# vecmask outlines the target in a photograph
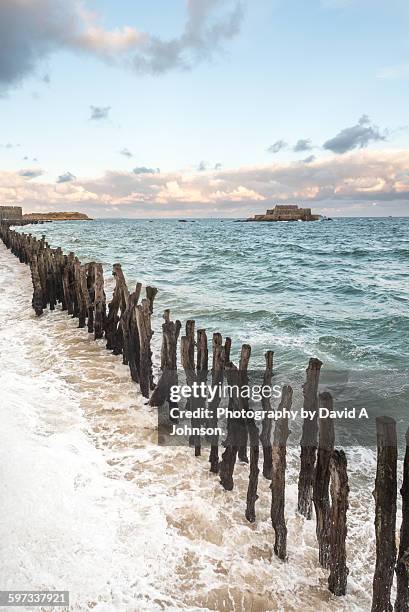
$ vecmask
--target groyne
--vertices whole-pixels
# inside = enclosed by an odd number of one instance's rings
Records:
[[[158,382],[154,381],[151,344],[153,332],[151,322],[157,289],[148,286],[142,299],[142,285],[138,282],[133,291],[129,291],[120,263],[113,266],[115,286],[111,301],[107,303],[102,265],[95,262],[82,264],[74,253],[65,254],[60,248],[52,249],[43,237],[39,240],[29,234],[17,232],[7,224],[0,224],[0,238],[20,262],[30,266],[33,286],[32,306],[37,316],[41,316],[46,308],[53,310],[59,305],[96,339],[105,339],[107,350],[122,357],[124,364],[128,365],[131,377],[151,406],[171,405],[170,390],[177,381],[177,363],[181,363],[188,386],[207,380],[209,374],[215,384],[225,379],[241,388],[247,384],[251,349],[250,344],[243,344],[238,365],[231,361],[232,341],[216,332],[212,337],[211,366],[206,329],[195,330],[195,321],[189,319],[180,338],[181,321],[172,321],[170,311],[165,309],[162,330],[161,373]],[[344,451],[335,449],[335,435],[331,419],[304,419],[303,425],[298,493],[298,512],[311,521],[315,512],[318,555],[319,564],[328,572],[328,588],[336,597],[346,594],[348,573],[346,553],[348,490],[347,460]],[[219,475],[221,486],[227,491],[234,489],[234,473],[237,460],[249,463],[249,477],[245,508],[246,520],[255,523],[260,460],[259,452],[262,447],[262,475],[271,482],[271,515],[274,555],[287,562],[287,531],[285,518],[286,452],[288,433],[288,417],[278,420],[271,441],[271,422],[265,421],[260,435],[253,418],[231,419],[228,425],[228,436],[223,442],[216,437],[212,438],[209,459],[211,472]],[[399,556],[396,549],[397,445],[395,422],[388,417],[379,417],[376,422],[378,461],[374,495],[375,505],[376,563],[375,567],[372,611],[391,610],[391,591],[396,564],[398,586],[395,610],[406,610],[409,600],[405,542],[409,531],[409,507],[407,502],[409,449],[406,450],[404,480],[402,489],[403,507]],[[306,378],[303,390],[305,411],[333,405],[329,392],[319,393],[318,387],[322,363],[317,358],[311,358],[306,371]],[[292,387],[287,385],[283,387],[279,411],[290,410],[292,403]],[[270,349],[266,354],[265,380],[267,385],[273,374],[273,353]],[[205,452],[199,439],[195,437],[190,441],[196,456]],[[246,410],[249,404],[241,398],[240,408]]]

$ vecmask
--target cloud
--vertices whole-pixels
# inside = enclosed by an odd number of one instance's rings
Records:
[[[119,152],[119,153],[124,156],[129,158],[133,156],[133,155],[129,149],[125,147]]]
[[[103,107],[96,106],[90,105],[91,113],[90,120],[102,120],[107,118],[110,110],[111,110],[111,106]]]
[[[103,216],[177,216],[181,214],[196,216],[246,216],[263,211],[274,203],[298,203],[310,206],[318,213],[333,209],[339,214],[373,214],[372,203],[377,203],[376,214],[383,215],[394,214],[409,215],[409,151],[380,151],[367,150],[351,152],[341,156],[336,155],[304,164],[299,161],[203,172],[156,172],[152,169],[139,173],[107,170],[102,176],[78,178],[74,181],[58,184],[41,179],[27,180],[38,175],[38,171],[0,172],[0,200],[23,206],[27,210],[61,210],[80,209],[94,217]]]
[[[218,163],[215,164],[214,169],[216,171],[221,170],[222,168],[222,164],[218,162]]]
[[[288,143],[282,140],[278,140],[271,145],[267,148],[267,152],[275,154],[288,147]]]
[[[98,14],[85,9],[82,3],[76,0],[0,0],[0,39],[2,43],[2,51],[0,55],[0,82],[4,89],[18,84],[37,69],[43,60],[59,50],[64,49],[93,56],[110,64],[117,63],[138,72],[158,74],[177,68],[190,69],[198,63],[210,59],[220,48],[223,42],[237,35],[243,18],[243,4],[237,0],[187,0],[187,18],[179,36],[167,40],[128,25],[109,30],[104,27]]]
[[[151,174],[160,173],[160,169],[158,168],[149,168],[145,166],[140,166],[142,167],[136,167],[133,169],[133,173],[137,175],[142,174]]]
[[[367,147],[370,142],[382,141],[386,140],[386,133],[382,134],[377,126],[372,123],[367,115],[362,115],[357,124],[351,127],[345,128],[338,133],[334,138],[328,140],[324,143],[323,148],[332,152],[341,154],[354,149]]]
[[[199,164],[197,168],[198,171],[201,172],[206,171],[207,167],[207,163],[206,162],[202,160]]]
[[[316,158],[314,155],[310,155],[302,160],[304,162],[302,163],[308,164],[313,162],[317,159]]]
[[[163,40],[155,36],[146,35],[139,51],[131,60],[131,64],[135,71],[156,74],[161,74],[175,68],[188,70],[200,62],[211,59],[215,51],[219,51],[222,42],[232,38],[238,34],[243,17],[243,3],[239,1],[225,0],[187,0],[187,7],[188,15],[183,31],[179,37],[167,40]],[[228,11],[222,15],[217,13],[227,5]],[[216,12],[217,18],[212,19]]]
[[[14,144],[9,142],[5,144],[0,144],[0,148],[10,149],[15,148],[17,148],[21,146],[20,144]]]
[[[303,152],[312,150],[313,146],[312,145],[311,139],[299,139],[295,145],[294,144],[293,151],[296,152]]]
[[[71,173],[72,172],[67,172],[63,174],[58,176],[57,183],[65,183],[70,182],[76,180],[76,176]]]
[[[40,177],[43,173],[43,171],[39,169],[23,169],[18,172],[19,176],[30,179]]]

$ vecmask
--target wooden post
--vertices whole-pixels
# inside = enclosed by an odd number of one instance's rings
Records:
[[[70,295],[70,301],[72,305],[71,313],[74,318],[77,318],[79,313],[79,308],[77,296],[76,288],[75,267],[74,269],[75,264],[78,260],[73,252],[70,252],[68,256],[68,262],[69,280],[68,284]]]
[[[258,488],[258,481],[259,469],[258,465],[259,461],[259,432],[254,418],[247,418],[246,421],[247,430],[250,447],[250,461],[249,480],[247,492],[246,507],[245,515],[247,520],[252,523],[256,521],[255,504],[259,496],[257,492]]]
[[[375,507],[376,562],[373,583],[372,612],[392,612],[390,597],[396,559],[396,543],[395,539],[397,487],[397,446],[396,423],[390,416],[376,417],[377,441],[377,469],[374,493]]]
[[[73,304],[71,291],[70,284],[70,270],[71,262],[68,256],[67,257],[66,264],[63,271],[63,282],[64,296],[64,300],[68,315],[73,315]]]
[[[44,257],[44,249],[38,251],[37,256],[37,263],[39,276],[41,284],[42,290],[43,309],[46,309],[48,301],[47,291],[46,276],[45,264]]]
[[[320,371],[322,363],[319,359],[311,358],[306,373],[306,381],[303,386],[304,402],[303,407],[305,411],[315,413],[313,419],[305,418],[303,423],[301,443],[301,461],[298,486],[298,511],[308,519],[311,519],[312,511],[312,492],[317,445],[317,438],[318,430],[317,423],[318,401],[317,397]]]
[[[146,291],[146,298],[147,298],[149,302],[150,313],[152,316],[153,312],[153,308],[154,300],[158,291],[158,289],[154,287],[150,286],[146,286],[145,293]]]
[[[240,388],[249,384],[248,374],[248,364],[251,353],[251,349],[250,345],[244,344],[242,348],[239,365],[239,380]],[[238,450],[238,456],[239,460],[245,463],[250,463],[247,454],[247,448],[248,436],[246,424],[248,419],[242,418],[237,424],[240,435],[240,442]],[[249,405],[249,399],[246,397],[239,397],[239,407],[242,412],[247,413]]]
[[[272,442],[271,438],[272,430],[272,420],[266,416],[262,422],[262,428],[260,438],[263,449],[263,477],[271,481],[272,475]],[[273,351],[269,350],[265,354],[266,367],[263,379],[263,386],[271,389],[273,369],[273,357],[274,355]],[[261,403],[262,409],[267,412],[271,410],[271,400],[267,397],[262,397]]]
[[[198,382],[206,382],[208,373],[208,346],[206,330],[204,329],[197,329],[197,366]]]
[[[226,337],[225,347],[223,347],[221,334],[217,332],[213,334],[212,351],[212,386],[215,387],[223,384],[225,362],[228,363],[225,358],[227,348],[228,355],[230,355],[231,339]],[[209,458],[210,468],[210,472],[218,474],[219,468],[218,441],[218,435],[213,435],[211,441],[211,445]],[[218,421],[217,414],[217,410],[220,404],[221,397],[219,393],[216,393],[214,400],[209,406],[212,416],[211,425],[214,430],[217,426]]]
[[[74,263],[75,287],[76,296],[78,308],[78,315],[79,323],[78,327],[81,328],[85,327],[86,318],[87,312],[87,305],[85,302],[85,297],[83,293],[84,281],[86,282],[80,263],[77,259]]]
[[[285,519],[285,482],[286,460],[286,446],[289,433],[288,421],[288,417],[284,417],[277,420],[274,433],[274,440],[272,448],[272,459],[271,482],[270,487],[272,495],[271,500],[271,520],[275,535],[274,553],[282,560],[286,560],[287,556],[287,531]],[[282,389],[282,395],[278,410],[281,411],[290,411],[292,404],[292,399],[293,391],[291,387],[286,385]]]
[[[191,387],[197,380],[195,369],[195,321],[189,319],[186,323],[186,335],[181,337],[181,360],[182,366],[185,372],[186,380],[187,385]],[[189,438],[189,444],[193,445],[195,449],[195,456],[200,456],[201,452],[201,445],[200,438],[194,435]],[[194,411],[200,404],[196,398],[191,397],[191,398],[187,400],[187,409]],[[192,417],[191,422],[192,429],[196,428],[200,426],[200,420]]]
[[[400,491],[402,498],[402,521],[400,531],[400,535],[398,559],[396,567],[397,585],[397,591],[394,609],[395,612],[409,612],[409,585],[408,572],[409,550],[409,427],[406,433],[406,447],[403,470],[403,481]]]
[[[43,295],[42,290],[41,283],[38,270],[37,258],[38,257],[34,256],[31,261],[31,274],[33,287],[33,291],[32,306],[34,310],[36,315],[39,316],[43,314]]]
[[[174,322],[170,320],[170,310],[166,309],[163,316],[165,322],[162,325],[162,332],[161,365],[162,373],[158,383],[152,394],[149,402],[150,406],[159,407],[163,405],[166,400],[170,404],[170,390],[172,386],[177,385],[178,381],[177,364],[177,344],[181,326],[180,321]]]
[[[206,329],[198,329],[197,332],[197,340],[196,344],[197,346],[196,369],[197,376],[196,378],[199,386],[203,385],[207,385],[208,369],[208,347]],[[204,409],[206,408],[206,397],[201,395],[197,403],[199,408]]]
[[[56,300],[56,283],[54,261],[54,257],[53,253],[51,249],[47,248],[44,253],[45,278],[46,278],[46,298],[51,310],[55,310]]]
[[[227,436],[224,442],[225,450],[222,455],[222,459],[219,464],[219,472],[220,482],[225,490],[233,490],[234,486],[233,475],[238,448],[237,433],[235,423],[232,419],[228,419],[227,428]],[[225,367],[225,374],[228,385],[233,388],[239,387],[239,372],[237,367],[230,361]],[[233,392],[229,397],[228,408],[231,412],[239,409],[239,401]]]
[[[219,468],[220,481],[225,490],[232,490],[234,486],[233,475],[237,456],[240,448],[242,450],[247,438],[246,422],[245,418],[235,418],[228,421],[228,431],[226,439],[224,443],[225,448]],[[248,408],[248,399],[242,397],[241,388],[248,383],[248,365],[251,353],[251,346],[245,343],[242,347],[240,360],[238,369],[230,362],[226,368],[227,381],[229,385],[237,386],[239,390],[239,398],[229,398],[229,409],[247,412]]]
[[[65,263],[65,257],[60,247],[58,247],[55,251],[56,275],[56,280],[57,300],[61,305],[62,310],[65,310],[64,296],[62,276]]]
[[[225,363],[229,363],[230,361],[230,357],[232,341],[230,337],[226,337],[224,347],[224,361]]]
[[[135,291],[130,294],[128,306],[129,311],[127,347],[127,358],[131,376],[133,381],[139,383],[140,377],[140,342],[137,324],[137,318],[136,309],[139,302],[142,287],[142,283],[136,283]]]
[[[102,264],[98,263],[95,266],[95,279],[94,312],[94,340],[103,338],[106,318],[106,298],[104,288],[104,281]]]
[[[315,508],[316,518],[316,531],[319,550],[319,562],[324,569],[328,568],[330,549],[330,504],[329,493],[330,471],[330,462],[335,440],[333,420],[329,418],[319,418],[319,441],[317,461],[313,486],[313,500]],[[320,407],[333,411],[333,399],[329,392],[320,393]]]
[[[148,299],[144,298],[140,304],[136,306],[136,319],[140,344],[140,381],[139,381],[141,392],[144,397],[149,399],[152,376],[152,365],[150,343],[153,333],[151,325],[150,305]]]
[[[88,318],[87,325],[89,334],[94,332],[94,321],[95,299],[95,286],[96,270],[96,266],[95,262],[89,262],[86,268],[86,282],[88,294],[88,312],[87,314]]]
[[[112,350],[113,354],[118,355],[122,353],[123,345],[122,330],[120,324],[120,316],[127,308],[129,297],[129,293],[123,273],[120,264],[114,264],[112,273],[115,279],[116,283],[111,302],[109,303],[108,315],[106,320],[105,331],[107,342],[106,349]]]
[[[347,523],[346,519],[348,507],[348,499],[349,491],[347,469],[347,460],[344,451],[340,450],[335,450],[332,454],[330,464],[331,492],[330,529],[329,540],[330,544],[329,565],[330,572],[328,580],[329,589],[335,596],[341,596],[346,594],[347,578],[349,571],[346,564],[346,549]]]
[[[125,365],[129,365],[132,351],[131,345],[132,341],[131,335],[131,323],[132,313],[139,300],[141,288],[141,283],[137,283],[136,287],[135,294],[126,294],[125,299],[125,310],[121,312],[119,325],[121,329],[122,341],[123,351],[122,349],[123,363]],[[131,295],[134,297],[131,299]]]
[[[89,314],[90,309],[91,305],[88,289],[87,282],[87,266],[83,264],[80,268],[80,290],[79,294],[81,302],[80,310],[81,318],[84,323],[81,327],[85,326],[85,321]]]

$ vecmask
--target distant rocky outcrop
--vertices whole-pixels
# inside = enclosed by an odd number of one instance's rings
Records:
[[[301,208],[297,205],[277,205],[271,209],[267,209],[266,214],[262,215],[256,215],[252,218],[247,219],[247,221],[266,222],[289,221],[314,221],[322,219],[321,215],[312,214],[311,208]]]
[[[86,214],[77,212],[51,212],[47,213],[29,213],[23,215],[23,220],[42,221],[52,221],[65,220],[69,221],[74,220],[92,220]]]

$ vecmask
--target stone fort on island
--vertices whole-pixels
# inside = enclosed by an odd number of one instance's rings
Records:
[[[311,208],[301,208],[297,205],[277,205],[271,209],[267,209],[266,214],[262,214],[256,215],[252,218],[247,219],[247,221],[267,222],[284,221],[316,221],[321,219],[321,215],[312,214]]]

